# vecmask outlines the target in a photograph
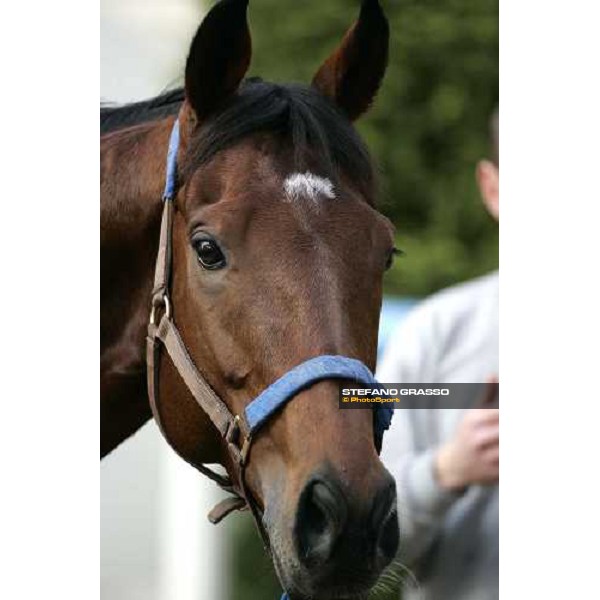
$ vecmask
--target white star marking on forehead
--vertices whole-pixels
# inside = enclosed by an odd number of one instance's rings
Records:
[[[320,177],[309,172],[303,173],[294,173],[288,176],[284,182],[284,188],[288,201],[296,201],[305,198],[313,201],[317,201],[321,197],[332,199],[336,197],[333,184],[329,179]]]

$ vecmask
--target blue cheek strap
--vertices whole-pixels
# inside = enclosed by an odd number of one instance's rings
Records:
[[[267,388],[248,405],[245,410],[245,419],[250,435],[254,434],[272,415],[303,390],[320,381],[334,379],[345,379],[369,385],[376,385],[377,381],[367,366],[358,360],[343,356],[323,355],[308,360],[291,369]],[[375,443],[378,453],[380,450],[384,432],[389,428],[393,413],[393,409],[381,405],[374,409],[374,431]]]
[[[175,197],[177,189],[177,157],[180,141],[180,130],[179,119],[176,119],[172,128],[169,140],[166,165],[165,184],[163,195],[163,200],[171,200]]]

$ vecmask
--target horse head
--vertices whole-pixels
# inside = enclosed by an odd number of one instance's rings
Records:
[[[393,255],[393,227],[375,208],[375,174],[367,149],[351,124],[369,108],[381,82],[387,62],[388,25],[377,0],[364,0],[359,17],[336,50],[318,70],[310,86],[271,84],[258,79],[244,79],[251,60],[251,40],[246,17],[247,0],[222,0],[208,13],[192,41],[185,72],[185,99],[179,111],[178,188],[172,224],[172,268],[171,297],[175,321],[191,358],[232,414],[242,414],[248,403],[278,378],[313,356],[339,355],[356,359],[374,369],[383,274]],[[396,552],[398,541],[395,483],[378,458],[371,410],[338,410],[338,381],[324,380],[302,390],[268,422],[252,442],[244,482],[258,507],[279,577],[292,598],[329,598],[356,597],[369,589]],[[177,451],[192,463],[199,462],[198,431],[211,430],[178,374],[164,357],[160,384],[164,432]],[[225,443],[211,431],[219,459],[234,480],[240,476]]]

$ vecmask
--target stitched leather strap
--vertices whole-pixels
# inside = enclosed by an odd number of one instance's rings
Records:
[[[236,423],[234,417],[223,402],[197,370],[172,319],[168,297],[168,293],[172,239],[173,200],[165,197],[161,226],[161,232],[155,272],[155,283],[151,318],[148,326],[147,349],[147,372],[149,400],[153,414],[161,432],[170,445],[179,453],[176,447],[172,444],[164,427],[159,398],[159,380],[161,349],[165,348],[178,372],[192,395],[201,408],[208,416],[223,438],[227,438]],[[199,464],[193,464],[196,468],[218,483],[222,488],[232,491],[232,485],[230,480]],[[160,322],[156,325],[156,314],[161,308],[163,312]]]
[[[171,441],[164,427],[163,416],[161,412],[161,405],[158,400],[159,396],[159,385],[160,359],[162,342],[155,334],[158,328],[151,325],[149,328],[149,334],[147,338],[147,372],[148,392],[151,409],[156,423],[162,434],[177,454],[183,458],[186,462],[190,462],[188,458],[182,455]],[[233,485],[229,478],[218,473],[200,463],[189,463],[209,478],[217,483],[221,488],[230,493],[237,494]]]
[[[237,483],[213,471],[204,465],[192,463],[195,468],[215,482],[234,497],[219,503],[209,514],[210,522],[218,522],[231,512],[248,507],[252,512],[257,529],[267,550],[270,551],[268,536],[262,521],[262,511],[247,488],[245,478],[245,465],[251,445],[250,431],[243,416],[235,417],[198,370],[189,354],[170,313],[170,303],[168,298],[172,237],[173,199],[165,197],[156,267],[152,308],[147,337],[147,371],[149,399],[154,418],[162,434],[174,450],[188,462],[188,458],[180,454],[176,446],[171,441],[165,429],[161,411],[159,379],[161,353],[164,348],[193,397],[207,415],[227,444],[228,450],[238,468]],[[160,321],[156,323],[159,310],[163,311]]]
[[[251,441],[251,437],[245,437],[245,442],[240,442],[243,431],[240,426],[241,420],[235,418],[197,370],[187,351],[175,326],[165,313],[158,326],[150,323],[147,340],[148,390],[152,412],[162,434],[176,452],[189,463],[188,458],[180,454],[165,431],[159,401],[159,377],[161,348],[165,348],[175,367],[181,375],[193,396],[200,406],[207,414],[228,444],[228,449],[238,467],[238,482],[234,483],[228,478],[222,476],[200,463],[191,463],[196,468],[233,496],[218,503],[209,514],[209,520],[216,524],[233,511],[249,508],[252,513],[258,531],[266,550],[270,551],[268,536],[262,521],[262,511],[246,487],[245,474],[245,464]]]
[[[171,242],[172,230],[173,208],[173,199],[165,199],[162,215],[158,253],[155,270],[154,283],[152,293],[152,305],[155,307],[163,302],[168,293],[171,263],[171,250],[172,246]]]
[[[173,364],[181,376],[192,395],[201,408],[209,417],[221,436],[225,438],[234,420],[233,416],[226,406],[198,371],[189,355],[179,333],[172,320],[165,315],[154,332],[150,332],[150,336],[161,341],[170,357]]]

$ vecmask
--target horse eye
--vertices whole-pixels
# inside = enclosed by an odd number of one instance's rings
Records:
[[[226,260],[224,255],[215,240],[203,238],[193,243],[200,263],[203,268],[207,270],[215,270],[220,269],[226,266]]]
[[[395,257],[403,255],[405,253],[401,249],[394,247],[390,252],[388,255],[385,266],[385,270],[389,270],[393,265]]]

